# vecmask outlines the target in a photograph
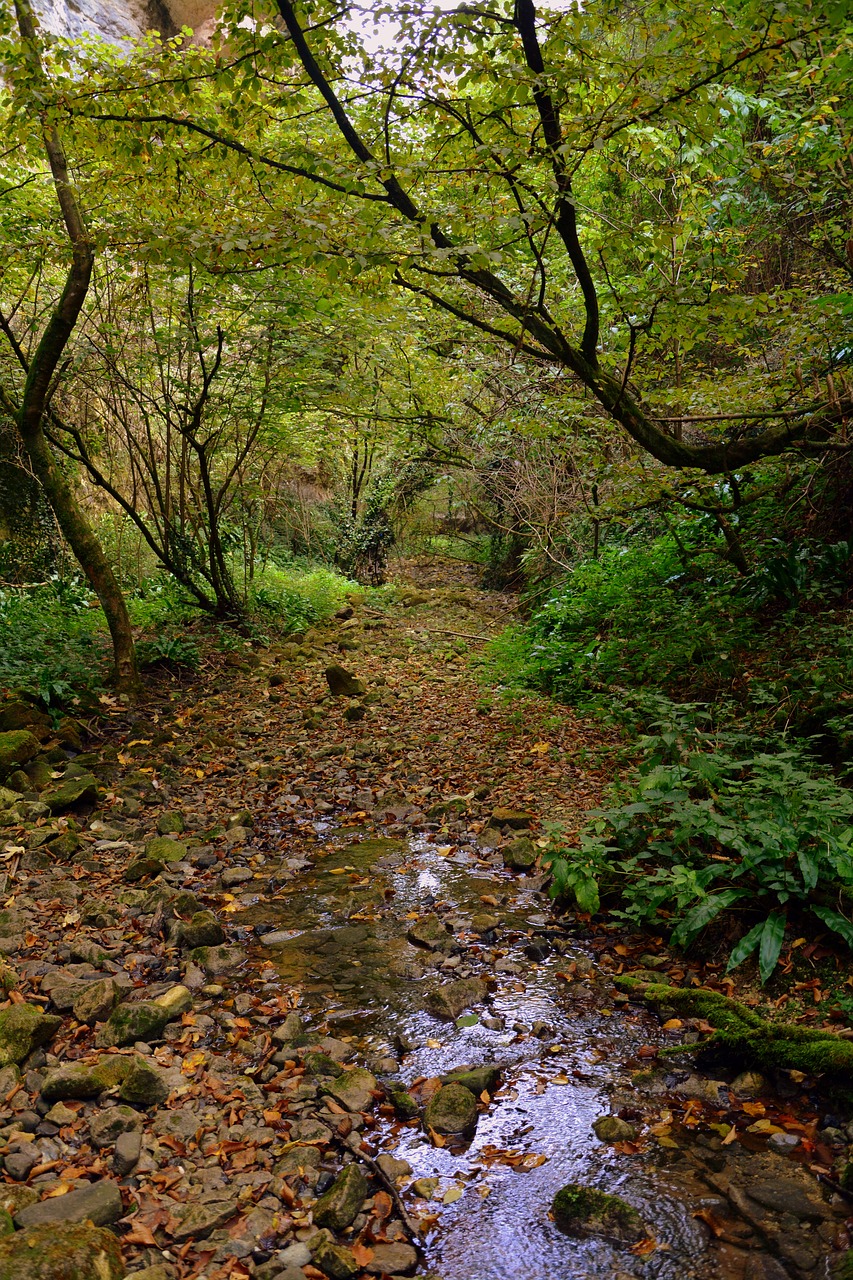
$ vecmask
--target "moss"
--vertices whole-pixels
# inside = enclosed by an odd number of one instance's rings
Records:
[[[621,1198],[581,1184],[569,1184],[558,1191],[552,1203],[552,1213],[557,1227],[566,1234],[578,1236],[597,1235],[623,1240],[639,1240],[646,1234],[646,1230],[638,1212]]]
[[[4,774],[10,772],[14,766],[21,766],[37,755],[41,749],[38,739],[28,730],[21,729],[0,733],[0,771]]]
[[[51,1224],[22,1230],[0,1240],[0,1280],[120,1280],[124,1273],[119,1242],[110,1231],[81,1224],[70,1225]]]
[[[682,989],[663,984],[638,982],[628,975],[614,979],[621,989],[637,996],[654,1009],[665,1008],[686,1016],[704,1019],[714,1028],[714,1034],[699,1047],[702,1053],[710,1047],[724,1050],[734,1058],[758,1069],[777,1068],[801,1070],[811,1075],[832,1074],[849,1074],[853,1068],[853,1044],[832,1033],[795,1024],[768,1021],[745,1005],[709,989]],[[696,1046],[682,1046],[674,1052],[693,1052]]]
[[[22,1063],[33,1050],[47,1043],[61,1026],[61,1018],[53,1015],[45,1015],[40,1008],[21,1003],[0,1011],[0,1066]]]
[[[96,1043],[101,1047],[120,1047],[133,1044],[138,1041],[146,1041],[158,1038],[162,1032],[171,1015],[168,1010],[152,1001],[142,1001],[134,1004],[123,1005],[114,1010],[96,1038]]]

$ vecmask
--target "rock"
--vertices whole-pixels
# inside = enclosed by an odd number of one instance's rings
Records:
[[[431,950],[444,950],[453,945],[453,938],[443,921],[433,912],[413,922],[405,935],[410,943]]]
[[[170,1011],[153,1001],[141,1001],[131,1004],[124,1004],[115,1009],[96,1035],[95,1042],[98,1047],[121,1047],[131,1045],[139,1041],[149,1041],[159,1038],[166,1024],[170,1019]]]
[[[113,1160],[113,1169],[119,1177],[125,1177],[134,1169],[140,1158],[141,1153],[142,1139],[141,1133],[128,1131],[119,1135],[115,1145]]]
[[[354,676],[339,664],[332,664],[325,669],[325,675],[331,694],[336,697],[342,696],[354,698],[366,693],[366,687],[362,681]]]
[[[41,800],[53,815],[59,814],[78,807],[96,804],[99,782],[90,772],[62,781],[59,786],[42,792]]]
[[[102,1058],[93,1066],[63,1066],[48,1072],[41,1085],[41,1097],[48,1102],[71,1100],[86,1100],[96,1097],[101,1093],[122,1083],[132,1070],[136,1059],[123,1055],[109,1055]]]
[[[418,1253],[412,1246],[404,1243],[377,1243],[372,1246],[373,1250],[373,1259],[364,1267],[368,1273],[374,1275],[391,1275],[395,1276],[410,1274],[415,1270],[418,1262]]]
[[[15,766],[19,767],[25,764],[39,754],[41,746],[38,740],[32,733],[25,729],[20,729],[0,733],[0,776],[6,776]]]
[[[303,1043],[309,1042],[304,1037],[305,1030],[302,1018],[296,1011],[292,1011],[285,1016],[284,1022],[272,1032],[272,1041],[279,1046]]]
[[[47,1122],[55,1125],[60,1128],[74,1123],[77,1118],[77,1112],[67,1107],[61,1102],[57,1102],[48,1110],[44,1117]]]
[[[0,1280],[112,1280],[121,1280],[125,1273],[118,1238],[110,1231],[90,1226],[50,1224],[22,1230],[0,1241]]]
[[[710,1080],[696,1075],[691,1075],[684,1081],[675,1086],[674,1092],[684,1098],[703,1101],[715,1106],[727,1101],[728,1086],[723,1082]]]
[[[616,1143],[624,1141],[634,1141],[638,1134],[637,1128],[631,1124],[614,1115],[607,1115],[597,1118],[592,1125],[592,1129],[599,1140],[606,1143]]]
[[[388,1084],[386,1088],[386,1094],[394,1109],[396,1116],[402,1120],[410,1120],[416,1118],[419,1114],[419,1107],[413,1096],[400,1085]]]
[[[134,884],[146,879],[154,879],[164,871],[164,862],[147,856],[143,856],[132,861],[125,870],[122,877],[125,883]]]
[[[156,1264],[131,1273],[125,1280],[174,1280],[175,1273],[171,1266]]]
[[[552,1203],[552,1213],[556,1226],[568,1235],[580,1237],[598,1236],[618,1242],[633,1243],[643,1239],[648,1233],[637,1211],[620,1198],[580,1184],[569,1184],[558,1191]]]
[[[499,807],[493,810],[490,821],[498,827],[509,827],[513,829],[523,829],[529,827],[534,818],[533,814],[524,811],[514,810],[510,808]]]
[[[105,1226],[115,1222],[123,1215],[121,1195],[117,1183],[108,1179],[102,1179],[97,1182],[57,1197],[48,1199],[20,1210],[15,1216],[16,1223],[22,1228],[49,1224],[91,1222],[96,1226]]]
[[[86,984],[74,999],[72,1005],[74,1016],[79,1022],[94,1023],[106,1021],[119,999],[119,989],[113,978],[107,978],[92,983]]]
[[[486,1064],[472,1068],[462,1067],[456,1068],[441,1078],[442,1084],[459,1083],[477,1097],[484,1092],[493,1093],[498,1083],[501,1073],[501,1066],[494,1064]]]
[[[395,1183],[412,1173],[412,1167],[406,1160],[397,1158],[388,1153],[382,1153],[377,1158],[376,1162],[382,1173],[390,1182]]]
[[[58,861],[69,861],[79,849],[80,841],[76,833],[68,831],[46,842],[45,848],[52,858]]]
[[[26,1004],[19,1004],[0,1010],[0,1066],[22,1063],[33,1051],[49,1042],[60,1028],[62,1019],[54,1015],[45,1015],[39,1007]]]
[[[120,1105],[97,1113],[91,1117],[89,1124],[90,1143],[97,1149],[113,1145],[121,1134],[131,1132],[140,1132],[142,1127],[142,1119],[132,1107]]]
[[[122,1100],[137,1106],[147,1107],[160,1105],[167,1100],[170,1090],[168,1083],[163,1072],[142,1057],[138,1057],[133,1060],[132,1068],[121,1083],[119,1095]]]
[[[502,848],[501,853],[504,864],[508,869],[516,871],[527,871],[533,867],[537,858],[537,852],[531,840],[526,837],[518,837]]]
[[[157,836],[149,839],[145,845],[145,854],[147,858],[163,863],[182,861],[187,856],[187,847],[185,843],[167,836]]]
[[[362,703],[354,702],[345,708],[344,713],[344,719],[351,722],[356,722],[364,719],[367,714],[367,709]]]
[[[344,1068],[333,1059],[324,1054],[317,1052],[308,1052],[302,1058],[303,1064],[306,1070],[310,1075],[337,1078],[343,1074]]]
[[[202,968],[208,977],[214,977],[231,972],[239,967],[245,961],[245,955],[239,947],[221,945],[213,947],[199,947],[190,952],[190,959]]]
[[[30,703],[17,699],[0,705],[0,734],[4,735],[12,731],[35,727],[49,729],[51,725],[50,717],[36,708]]]
[[[832,1217],[832,1211],[826,1203],[811,1194],[811,1184],[804,1178],[778,1176],[771,1179],[758,1179],[744,1182],[742,1189],[750,1199],[767,1209],[780,1214],[789,1214],[801,1220],[818,1222]]]
[[[179,1223],[172,1234],[176,1244],[192,1238],[203,1239],[215,1230],[222,1227],[236,1215],[240,1208],[236,1200],[223,1200],[190,1204],[181,1215]]]
[[[432,820],[448,817],[458,816],[467,810],[468,802],[463,796],[450,796],[436,802],[427,809],[426,817]]]
[[[485,913],[476,913],[471,920],[471,927],[472,931],[481,935],[495,930],[499,927],[501,922],[498,917]]]
[[[5,1173],[15,1181],[25,1182],[32,1171],[42,1161],[39,1149],[29,1142],[24,1149],[8,1153],[4,1159]]]
[[[224,870],[221,876],[222,887],[227,889],[252,880],[254,875],[249,868],[243,867],[229,867]]]
[[[358,1275],[360,1268],[351,1250],[334,1244],[324,1232],[320,1232],[310,1242],[313,1264],[332,1280],[351,1280]]]
[[[313,1220],[318,1226],[327,1227],[335,1231],[342,1231],[353,1223],[369,1193],[368,1183],[359,1166],[355,1163],[348,1164],[326,1193],[317,1200],[312,1209]]]
[[[209,910],[204,910],[194,913],[190,921],[182,923],[180,927],[181,944],[189,948],[217,946],[225,941],[226,936],[225,931],[213,911]]]
[[[450,1020],[455,1020],[466,1009],[485,1000],[487,993],[487,988],[484,982],[477,978],[462,978],[439,987],[430,992],[427,998],[428,1007],[436,1016]]]
[[[442,1086],[434,1093],[427,1106],[424,1115],[424,1125],[427,1131],[431,1130],[440,1135],[451,1136],[469,1136],[476,1127],[478,1117],[476,1099],[470,1090],[457,1082]]]
[[[740,1098],[754,1098],[759,1096],[769,1088],[768,1082],[764,1076],[755,1071],[743,1071],[737,1076],[730,1086],[733,1093]]]
[[[185,821],[183,815],[179,812],[166,812],[160,815],[157,824],[157,831],[159,835],[180,834],[185,830]]]
[[[500,845],[503,838],[501,830],[497,827],[493,825],[489,825],[479,833],[478,840],[481,846],[487,849],[492,849],[496,848]]]
[[[371,1073],[361,1068],[357,1068],[345,1072],[326,1087],[325,1091],[332,1096],[349,1111],[356,1112],[366,1111],[373,1102],[373,1093],[377,1088],[377,1080]]]
[[[167,1012],[169,1021],[177,1020],[185,1013],[189,1012],[194,1004],[191,992],[185,985],[177,984],[155,999],[154,1003]]]
[[[56,729],[56,734],[62,746],[79,753],[83,748],[83,730],[81,724],[67,716],[61,719]]]

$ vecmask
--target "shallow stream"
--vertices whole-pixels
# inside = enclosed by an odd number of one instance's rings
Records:
[[[413,1217],[428,1219],[423,1270],[447,1280],[626,1280],[633,1276],[673,1279],[789,1275],[788,1271],[747,1271],[705,1225],[711,1215],[726,1211],[720,1196],[696,1177],[696,1162],[662,1149],[615,1150],[593,1136],[592,1121],[635,1102],[642,1112],[665,1109],[666,1098],[641,1096],[635,1078],[644,1061],[637,1051],[661,1041],[660,1024],[644,1012],[616,1004],[614,987],[579,943],[551,920],[536,880],[510,876],[475,849],[440,848],[424,839],[377,840],[318,824],[318,858],[295,866],[270,898],[244,901],[240,922],[268,929],[261,946],[286,983],[302,991],[304,1012],[339,1036],[355,1036],[361,1056],[377,1075],[393,1075],[407,1084],[441,1075],[461,1065],[501,1064],[501,1083],[481,1114],[474,1139],[462,1150],[435,1146],[420,1126],[386,1119],[369,1135],[375,1153],[386,1150],[412,1166],[403,1197]],[[559,1232],[548,1214],[555,1191],[573,1181],[621,1195],[641,1213],[649,1239],[635,1250],[596,1238],[577,1240]],[[461,974],[487,978],[491,989],[486,1005],[454,1022],[437,1018],[425,1008],[428,992]],[[417,948],[405,936],[414,919],[437,912],[456,939],[450,954]],[[486,911],[496,918],[495,929],[478,932],[471,922]]]

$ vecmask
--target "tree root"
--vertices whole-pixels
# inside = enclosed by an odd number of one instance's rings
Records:
[[[685,1045],[666,1052],[705,1052],[710,1049],[721,1050],[757,1069],[778,1068],[799,1070],[812,1075],[850,1073],[853,1069],[853,1043],[833,1033],[796,1024],[769,1021],[745,1005],[718,992],[703,988],[679,988],[663,984],[643,982],[621,974],[615,980],[617,987],[657,1010],[664,1008],[685,1016],[702,1018],[714,1028],[714,1033],[699,1046]]]

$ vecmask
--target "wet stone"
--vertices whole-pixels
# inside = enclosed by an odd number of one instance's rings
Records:
[[[609,1195],[596,1189],[576,1184],[569,1184],[557,1192],[552,1203],[552,1212],[556,1226],[567,1234],[580,1237],[598,1236],[618,1242],[630,1243],[637,1242],[648,1234],[637,1211],[618,1196]]]
[[[439,987],[429,993],[427,1001],[428,1009],[439,1017],[453,1021],[466,1009],[485,1000],[487,993],[487,988],[484,982],[477,978],[462,978]]]
[[[596,1136],[600,1141],[611,1144],[626,1141],[635,1141],[638,1132],[635,1126],[613,1115],[607,1115],[598,1118],[592,1123],[592,1128]]]
[[[325,1090],[349,1111],[360,1112],[368,1110],[373,1102],[373,1093],[377,1088],[377,1080],[371,1073],[360,1067],[345,1072],[331,1084]]]
[[[424,1114],[424,1122],[425,1128],[443,1136],[466,1136],[472,1133],[476,1127],[478,1117],[476,1100],[472,1092],[459,1083],[451,1083],[438,1089],[429,1101]]]
[[[313,1220],[317,1225],[340,1231],[351,1225],[358,1214],[369,1190],[367,1181],[359,1166],[353,1163],[346,1166],[330,1188],[313,1206]]]
[[[225,941],[226,933],[212,910],[201,910],[193,914],[191,920],[181,924],[180,928],[181,944],[189,948],[217,946]]]
[[[536,863],[537,852],[531,840],[525,837],[519,837],[506,844],[501,851],[504,864],[508,869],[521,872],[530,870]]]
[[[414,922],[407,931],[406,936],[411,944],[431,950],[445,950],[453,945],[453,938],[442,920],[436,914],[431,913]]]
[[[408,1275],[414,1271],[418,1262],[418,1253],[411,1245],[400,1243],[378,1243],[373,1246],[373,1258],[366,1266],[366,1271],[372,1275]]]
[[[324,1232],[320,1232],[311,1242],[312,1262],[331,1280],[351,1280],[358,1275],[360,1268],[351,1250],[334,1244]]]

